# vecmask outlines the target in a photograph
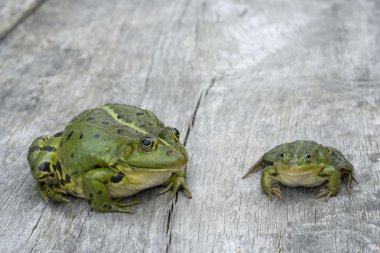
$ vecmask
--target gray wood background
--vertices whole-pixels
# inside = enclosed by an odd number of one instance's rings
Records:
[[[212,1],[172,0],[109,0],[0,0],[0,252],[380,252],[380,1],[321,0],[310,1],[218,0]],[[62,129],[73,116],[85,109],[101,105],[107,102],[127,103],[152,110],[166,123],[179,128],[191,158],[188,168],[188,183],[194,194],[190,201],[181,192],[175,200],[169,200],[167,195],[157,196],[159,188],[148,190],[131,197],[143,203],[134,207],[135,215],[113,213],[103,214],[92,211],[86,201],[74,198],[67,204],[44,203],[38,196],[26,160],[28,146],[35,137],[45,133],[50,134]],[[354,163],[359,183],[351,196],[344,187],[340,195],[326,202],[314,197],[320,188],[283,188],[285,201],[269,201],[259,188],[260,172],[242,181],[241,177],[255,160],[275,145],[297,139],[310,139],[339,149]]]

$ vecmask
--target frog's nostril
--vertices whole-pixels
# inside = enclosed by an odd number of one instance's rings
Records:
[[[294,158],[290,160],[290,163],[293,164],[297,164],[298,162],[298,158]]]
[[[173,154],[174,151],[172,150],[171,150],[167,151],[167,153],[168,155]]]

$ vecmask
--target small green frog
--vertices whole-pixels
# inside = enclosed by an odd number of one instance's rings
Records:
[[[328,198],[339,193],[341,186],[341,178],[347,181],[348,192],[351,193],[352,187],[352,181],[356,182],[354,175],[354,166],[345,158],[341,152],[334,148],[324,146],[312,141],[298,140],[291,143],[286,143],[278,146],[263,155],[249,170],[243,177],[244,180],[250,173],[257,171],[264,168],[264,171],[261,178],[261,188],[272,200],[272,196],[282,198],[282,193],[279,187],[271,183],[273,179],[285,185],[292,187],[302,186],[307,187],[312,187],[320,185],[327,181],[329,186],[325,189],[322,189],[317,196],[317,198],[322,197]]]
[[[39,194],[47,203],[49,199],[56,201],[69,201],[62,194],[68,194],[78,197],[87,199],[95,210],[102,212],[122,212],[133,213],[129,206],[139,202],[133,202],[126,203],[114,200],[135,194],[145,189],[161,185],[166,186],[160,193],[171,191],[171,198],[182,188],[187,197],[191,198],[191,193],[186,184],[185,177],[185,168],[188,162],[188,154],[185,148],[179,141],[179,131],[175,128],[165,126],[152,112],[132,106],[117,104],[107,104],[102,107],[84,111],[70,121],[64,130],[50,137],[42,136],[33,141],[28,151],[28,160],[33,177],[37,180],[37,189]]]

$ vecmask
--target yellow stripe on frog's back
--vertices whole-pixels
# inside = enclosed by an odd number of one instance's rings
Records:
[[[100,107],[104,110],[115,120],[120,124],[131,128],[141,133],[145,134],[149,133],[144,129],[139,127],[134,123],[136,122],[125,122],[123,119],[119,118],[118,119],[118,114],[109,106],[107,105],[103,105],[105,106]]]
[[[118,114],[109,106],[108,105],[104,105],[103,107],[102,105],[102,109],[107,112],[110,116],[120,124],[131,128],[143,134],[148,134],[148,132],[144,129],[136,125],[135,122],[127,122],[122,119],[123,118],[118,118]],[[163,139],[159,137],[157,137],[158,140],[166,146],[170,146],[170,144]]]

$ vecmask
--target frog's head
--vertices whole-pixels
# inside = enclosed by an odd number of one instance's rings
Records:
[[[177,129],[169,127],[152,130],[151,132],[142,136],[133,144],[129,145],[126,149],[125,154],[125,160],[128,165],[136,169],[154,171],[154,170],[167,171],[178,171],[184,168],[188,161],[188,155],[186,150],[179,140],[180,135]]]
[[[297,173],[298,172],[315,171],[319,170],[327,165],[330,160],[330,155],[327,149],[323,146],[312,141],[296,141],[291,143],[281,145],[274,149],[274,159],[273,164],[277,169],[285,171]]]

